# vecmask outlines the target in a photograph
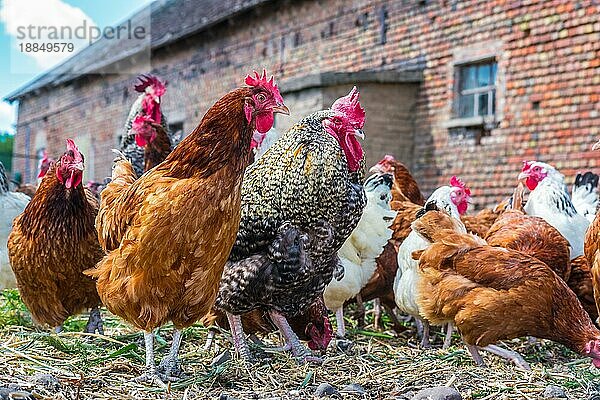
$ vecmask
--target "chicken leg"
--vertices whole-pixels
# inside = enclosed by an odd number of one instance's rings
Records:
[[[301,362],[305,363],[308,362],[313,362],[320,363],[323,361],[318,357],[312,356],[309,350],[301,344],[298,338],[283,315],[276,311],[269,311],[270,318],[280,331],[286,342],[286,344],[290,346],[292,354]]]
[[[174,329],[172,343],[169,353],[161,362],[158,367],[158,372],[163,375],[169,380],[175,379],[182,375],[182,371],[178,357],[178,354],[182,339],[182,331],[178,329]]]
[[[474,345],[470,345],[466,344],[467,348],[474,360],[477,365],[485,367],[486,365],[478,351],[479,349],[484,350],[507,359],[514,363],[518,367],[529,372],[531,369],[528,363],[523,359],[521,355],[516,352],[506,349],[500,347],[495,345],[490,345],[483,347],[479,347]]]
[[[429,336],[430,330],[430,325],[428,321],[423,319],[418,318],[422,325],[422,330],[421,347],[424,348],[429,348],[431,347],[430,342],[430,334]]]
[[[237,354],[243,359],[247,361],[252,361],[252,357],[247,343],[244,336],[243,328],[240,316],[226,312],[228,320],[232,337]]]
[[[146,353],[146,369],[144,373],[140,376],[135,379],[136,382],[153,384],[155,383],[162,387],[166,387],[160,376],[158,375],[154,359],[154,332],[144,332],[144,338]]]
[[[446,332],[444,342],[442,348],[442,349],[446,349],[450,347],[452,340],[452,336],[454,329],[454,325],[452,322],[448,322],[446,326]]]
[[[336,310],[337,334],[337,338],[344,338],[345,336],[345,324],[344,317],[343,306]]]
[[[85,333],[94,333],[97,331],[99,335],[104,335],[103,323],[99,307],[93,307],[90,311],[88,322],[85,329]]]
[[[380,328],[381,312],[382,307],[381,302],[379,298],[375,298],[373,304],[373,327],[375,330],[379,330]]]

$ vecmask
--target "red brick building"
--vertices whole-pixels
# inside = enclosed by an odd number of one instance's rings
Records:
[[[600,3],[596,0],[567,1],[449,0],[351,0],[206,0],[198,1],[172,0],[153,3],[145,12],[151,12],[152,39],[150,45],[152,71],[170,82],[162,106],[172,128],[191,132],[209,106],[225,92],[240,84],[246,72],[264,67],[275,73],[293,116],[279,118],[275,127],[283,130],[305,114],[330,105],[335,97],[349,90],[354,83],[360,87],[367,113],[365,149],[370,163],[390,152],[409,165],[426,193],[456,173],[472,187],[477,206],[492,204],[510,192],[523,159],[539,159],[556,165],[570,179],[579,170],[597,168],[600,154],[590,152],[591,145],[600,137]],[[67,136],[74,136],[87,156],[89,178],[98,179],[109,175],[113,154],[108,150],[116,145],[129,108],[136,96],[132,89],[136,73],[148,73],[147,66],[138,65],[125,45],[102,39],[62,65],[6,98],[19,101],[16,152],[33,156],[46,146],[51,154],[60,154]],[[34,178],[36,159],[15,158],[14,166],[30,180]],[[102,67],[120,65],[129,73],[105,74]]]

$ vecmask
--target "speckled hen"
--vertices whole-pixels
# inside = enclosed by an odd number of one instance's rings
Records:
[[[355,87],[348,95],[336,100],[330,109],[313,113],[302,120],[285,133],[245,174],[242,190],[242,216],[239,233],[223,275],[216,303],[217,307],[227,312],[237,352],[246,359],[251,357],[243,333],[239,315],[252,309],[262,309],[268,312],[275,325],[279,328],[294,356],[303,361],[311,359],[307,349],[301,344],[285,319],[297,315],[322,295],[325,287],[335,276],[340,280],[344,273],[336,253],[359,221],[366,199],[361,183],[364,166],[363,151],[357,137],[363,137],[364,111],[360,104],[358,91]]]

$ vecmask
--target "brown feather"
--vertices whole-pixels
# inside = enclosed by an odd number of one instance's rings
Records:
[[[60,162],[51,167],[31,201],[21,215],[15,219],[8,243],[10,261],[14,271],[21,296],[36,322],[56,327],[62,324],[67,317],[78,313],[87,308],[98,306],[100,302],[94,281],[81,272],[93,266],[102,258],[103,253],[98,242],[94,225],[94,219],[98,210],[98,205],[93,195],[80,185],[73,189],[67,189],[57,180],[55,171]]]
[[[171,320],[177,328],[187,327],[208,314],[214,302],[224,265],[234,242],[240,221],[240,192],[243,173],[249,162],[252,128],[246,121],[243,109],[244,99],[252,94],[251,88],[239,88],[227,94],[211,107],[197,128],[178,145],[161,163],[134,182],[127,162],[123,162],[120,181],[109,184],[102,194],[102,209],[97,218],[98,234],[109,253],[90,274],[98,278],[98,290],[104,303],[109,310],[141,329],[149,331]]]

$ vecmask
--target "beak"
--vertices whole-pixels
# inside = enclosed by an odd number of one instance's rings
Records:
[[[158,104],[160,104],[160,97],[155,97],[155,102]]]
[[[379,172],[383,173],[384,172],[379,164],[377,164],[373,166],[369,169],[370,174],[371,173],[375,173]]]
[[[284,105],[286,104],[279,104],[272,109],[274,113],[280,113],[285,115],[289,115],[290,113],[289,109]]]
[[[364,131],[361,129],[355,129],[354,134],[356,136],[362,139],[363,141],[365,138]]]
[[[521,172],[518,177],[518,181],[521,182],[525,180],[530,176],[529,174],[525,172]]]
[[[74,168],[81,171],[84,171],[84,166],[82,162],[76,164],[75,163]]]
[[[592,150],[596,150],[600,149],[600,140],[592,146]]]

